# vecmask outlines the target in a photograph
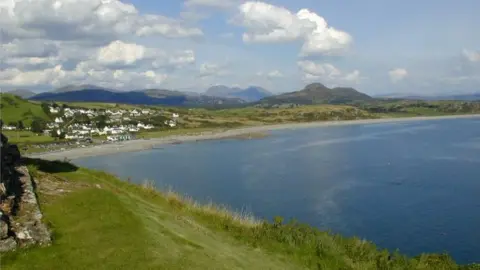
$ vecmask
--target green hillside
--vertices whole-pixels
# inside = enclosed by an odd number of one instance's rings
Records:
[[[12,94],[2,93],[0,97],[1,100],[0,111],[1,112],[0,117],[6,125],[12,122],[16,122],[22,120],[25,126],[29,126],[34,118],[39,118],[47,120],[50,118],[43,110],[40,104],[30,102]]]
[[[345,104],[359,102],[372,101],[373,98],[352,88],[345,88],[339,87],[331,89],[319,83],[313,83],[308,85],[303,90],[281,94],[264,98],[259,101],[260,104],[270,105],[279,104],[301,104],[305,105],[318,104]]]
[[[37,184],[37,191],[45,220],[54,231],[54,242],[50,247],[28,249],[5,254],[1,256],[2,270],[15,269],[283,269],[479,269],[472,267],[459,267],[446,255],[421,255],[415,259],[379,250],[371,243],[357,238],[347,238],[319,231],[308,226],[295,223],[284,224],[279,217],[274,223],[260,222],[247,215],[238,215],[213,205],[199,205],[172,192],[158,193],[148,181],[142,186],[134,185],[105,173],[76,167],[67,163],[36,160],[27,160],[29,170]]]

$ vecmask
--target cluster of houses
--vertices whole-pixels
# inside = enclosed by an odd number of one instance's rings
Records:
[[[65,139],[81,139],[87,137],[102,135],[115,135],[133,133],[138,132],[141,130],[149,130],[154,129],[154,125],[148,124],[139,123],[136,125],[122,125],[106,126],[103,128],[94,127],[96,126],[89,124],[80,124],[76,123],[67,127],[63,132],[66,132]],[[57,128],[56,131],[59,136],[62,132],[59,128],[58,124],[54,123],[50,123],[48,127],[51,128],[44,131],[44,132],[51,135],[52,129]]]
[[[128,110],[124,109],[112,110],[110,109],[102,110],[63,108],[63,116],[56,116],[53,123],[48,123],[47,128],[43,133],[52,135],[53,130],[55,130],[59,136],[62,132],[66,132],[65,139],[79,139],[99,135],[109,135],[106,140],[113,141],[133,138],[131,134],[143,130],[150,130],[156,127],[150,124],[145,124],[140,121],[135,125],[131,124],[127,125],[116,123],[123,121],[129,121],[141,116],[153,115],[159,112],[149,109],[136,109]],[[66,130],[61,130],[67,118],[71,118],[76,115],[85,115],[91,118],[101,115],[104,115],[108,117],[107,124],[110,124],[103,128],[99,128],[92,124],[84,124],[74,123],[63,128]],[[177,125],[178,113],[173,113],[170,120],[166,120],[164,124],[170,127],[174,127]],[[55,115],[61,112],[60,108],[51,106],[49,109],[51,114]]]
[[[17,128],[16,126],[8,125],[4,125],[3,127],[2,125],[2,130],[16,130]],[[25,130],[30,130],[30,127],[26,127]]]
[[[65,139],[82,139],[100,135],[107,135],[107,139],[111,141],[130,139],[134,137],[132,134],[143,130],[150,130],[156,127],[151,124],[144,124],[141,119],[151,116],[161,114],[165,115],[164,112],[147,108],[143,109],[92,109],[61,107],[55,105],[47,107],[53,117],[54,121],[46,124],[44,134],[53,136],[55,131],[58,135],[65,134]],[[75,122],[75,116],[83,115],[92,119],[98,116],[102,115],[106,116],[105,127],[100,128],[95,124],[81,124]],[[180,117],[178,113],[172,113],[170,119],[165,121],[164,124],[169,127],[176,127],[179,116]],[[16,130],[16,126],[6,125],[1,128],[7,130]],[[28,126],[25,130],[31,130]],[[130,124],[124,124],[125,122]]]
[[[64,117],[72,117],[76,114],[86,115],[89,117],[95,117],[99,115],[106,115],[111,117],[116,118],[122,119],[122,117],[138,117],[144,115],[150,115],[155,113],[155,110],[145,109],[135,109],[131,110],[121,109],[116,110],[104,109],[95,110],[91,109],[73,108],[63,108]],[[59,114],[61,111],[60,107],[56,107],[50,106],[49,110],[51,114]]]

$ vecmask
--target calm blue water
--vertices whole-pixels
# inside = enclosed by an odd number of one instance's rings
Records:
[[[318,227],[351,236],[356,235],[372,241],[382,248],[397,249],[408,255],[417,255],[422,252],[449,252],[459,263],[480,262],[480,119],[458,119],[382,124],[358,125],[275,131],[271,137],[255,140],[231,140],[209,141],[166,146],[160,149],[81,159],[74,161],[79,165],[109,171],[125,179],[129,177],[139,182],[145,179],[154,179],[159,187],[169,186],[198,200],[212,200],[217,203],[226,204],[235,209],[246,209],[263,218],[271,218],[276,215],[297,219]]]

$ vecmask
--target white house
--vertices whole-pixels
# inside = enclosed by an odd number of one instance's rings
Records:
[[[74,115],[74,111],[70,110],[72,109],[66,108],[64,110],[64,114],[66,117],[70,117]]]
[[[142,114],[140,112],[135,109],[131,111],[130,114],[132,116],[139,116]]]
[[[9,130],[16,130],[16,127],[14,126],[10,126],[6,125],[8,126],[3,126],[2,129]]]
[[[49,109],[50,113],[54,114],[59,113],[59,109],[54,107],[49,107]]]
[[[55,119],[55,123],[63,123],[63,119],[59,117],[56,117]]]
[[[150,110],[146,109],[144,109],[140,112],[143,114],[150,114]]]
[[[171,127],[175,127],[176,126],[176,122],[173,120],[166,120],[164,123],[169,126]]]
[[[78,135],[72,134],[67,134],[66,136],[65,134],[65,139],[77,139],[80,137]]]
[[[179,116],[179,114],[175,113],[173,113],[172,116],[174,118],[178,118]]]

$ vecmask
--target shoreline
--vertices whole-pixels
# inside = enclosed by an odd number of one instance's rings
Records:
[[[68,149],[59,151],[30,154],[24,156],[32,158],[40,158],[50,160],[75,159],[96,156],[110,155],[118,153],[148,150],[163,145],[175,144],[187,142],[233,138],[237,136],[252,133],[266,132],[278,130],[292,130],[304,128],[309,128],[350,125],[373,124],[404,122],[425,121],[451,119],[463,119],[480,118],[480,114],[474,114],[472,115],[425,116],[415,117],[393,118],[363,119],[357,120],[325,121],[302,123],[291,123],[234,128],[236,129],[220,130],[203,132],[198,135],[175,135],[159,138],[133,140],[107,144],[97,145],[89,147]]]

